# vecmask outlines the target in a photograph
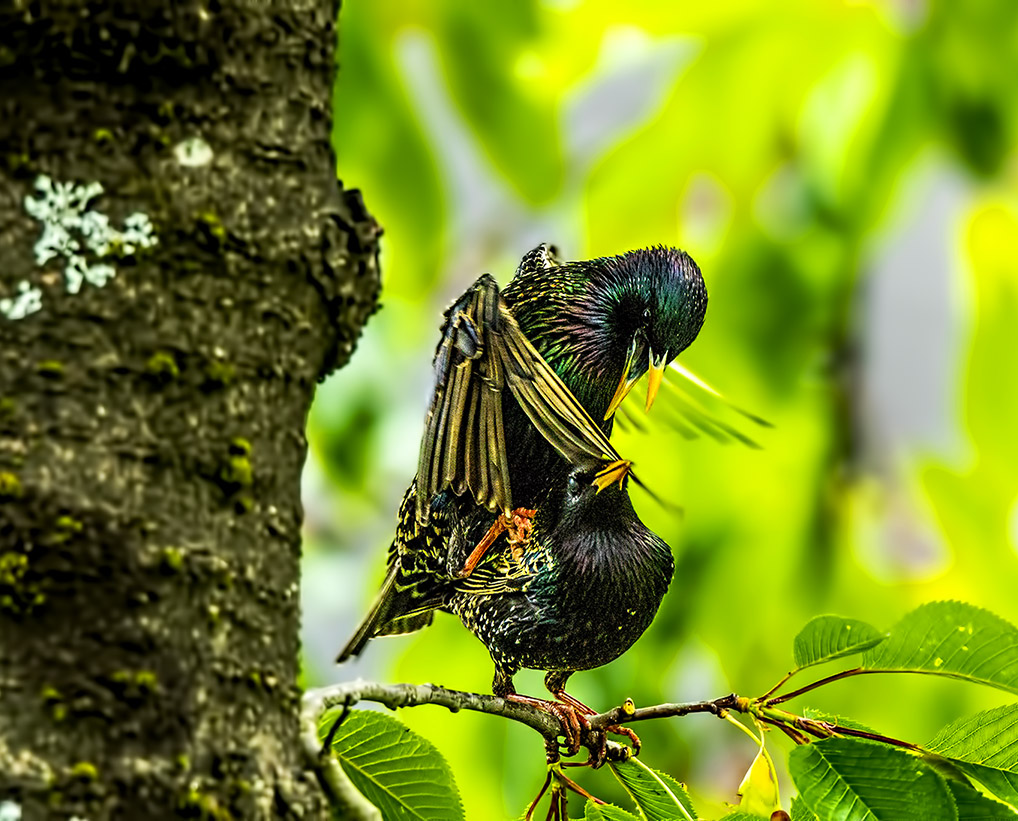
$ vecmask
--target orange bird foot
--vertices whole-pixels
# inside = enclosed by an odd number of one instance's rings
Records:
[[[537,513],[534,509],[517,508],[510,514],[500,515],[468,557],[462,569],[456,574],[457,578],[465,578],[469,577],[481,559],[494,542],[502,533],[506,531],[508,543],[516,549],[529,540],[533,528],[532,517]]]

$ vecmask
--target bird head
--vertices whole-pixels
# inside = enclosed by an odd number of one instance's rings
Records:
[[[610,462],[600,462],[574,466],[567,476],[564,484],[558,485],[550,494],[545,512],[553,517],[565,529],[586,529],[594,525],[604,526],[612,520],[617,518],[620,511],[632,510],[626,490],[632,469],[632,461],[620,458]]]
[[[603,260],[604,272],[599,280],[592,280],[592,287],[600,291],[599,300],[606,311],[604,331],[616,356],[622,360],[621,375],[603,418],[609,419],[629,392],[645,373],[650,373],[646,409],[650,410],[661,383],[665,367],[695,339],[704,321],[707,302],[706,289],[699,268],[689,255],[675,248],[655,247],[635,251]]]

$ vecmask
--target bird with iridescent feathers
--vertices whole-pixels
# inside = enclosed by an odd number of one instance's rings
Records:
[[[655,401],[666,365],[695,339],[704,321],[708,296],[698,266],[684,251],[660,246],[587,261],[560,262],[551,246],[542,245],[525,255],[512,281],[502,291],[488,274],[481,277],[447,311],[435,357],[435,385],[422,439],[417,476],[405,493],[388,559],[388,573],[376,601],[338,660],[358,654],[371,637],[412,631],[429,624],[436,609],[454,613],[487,647],[496,666],[494,693],[540,706],[560,716],[571,748],[576,746],[576,721],[589,710],[563,691],[571,672],[605,664],[624,652],[648,627],[672,576],[672,556],[667,546],[640,522],[628,498],[628,481],[639,481],[609,441],[616,409],[642,376],[649,373],[646,409]],[[523,667],[550,671],[546,681],[555,703],[515,695],[511,677]]]

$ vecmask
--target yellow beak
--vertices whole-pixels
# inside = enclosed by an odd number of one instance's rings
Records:
[[[597,485],[597,492],[599,493],[617,481],[621,489],[624,481],[631,469],[633,463],[627,459],[619,459],[609,464],[603,468],[596,474],[592,484]]]
[[[635,384],[638,378],[631,378],[630,375],[636,356],[636,346],[635,344],[630,347],[627,359],[623,369],[619,383],[606,411],[604,418],[606,420],[610,418]]]
[[[645,410],[649,412],[654,401],[657,395],[662,382],[664,370],[667,362],[667,354],[663,355],[656,361],[651,353],[648,374],[648,386]]]

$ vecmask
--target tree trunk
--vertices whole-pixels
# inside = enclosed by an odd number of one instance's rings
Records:
[[[336,0],[57,2],[6,1],[0,9],[0,809],[4,817],[105,819],[322,817],[321,794],[301,759],[298,720],[300,473],[305,456],[304,421],[317,381],[348,359],[363,323],[375,308],[379,284],[375,224],[356,193],[337,186],[330,139]]]

